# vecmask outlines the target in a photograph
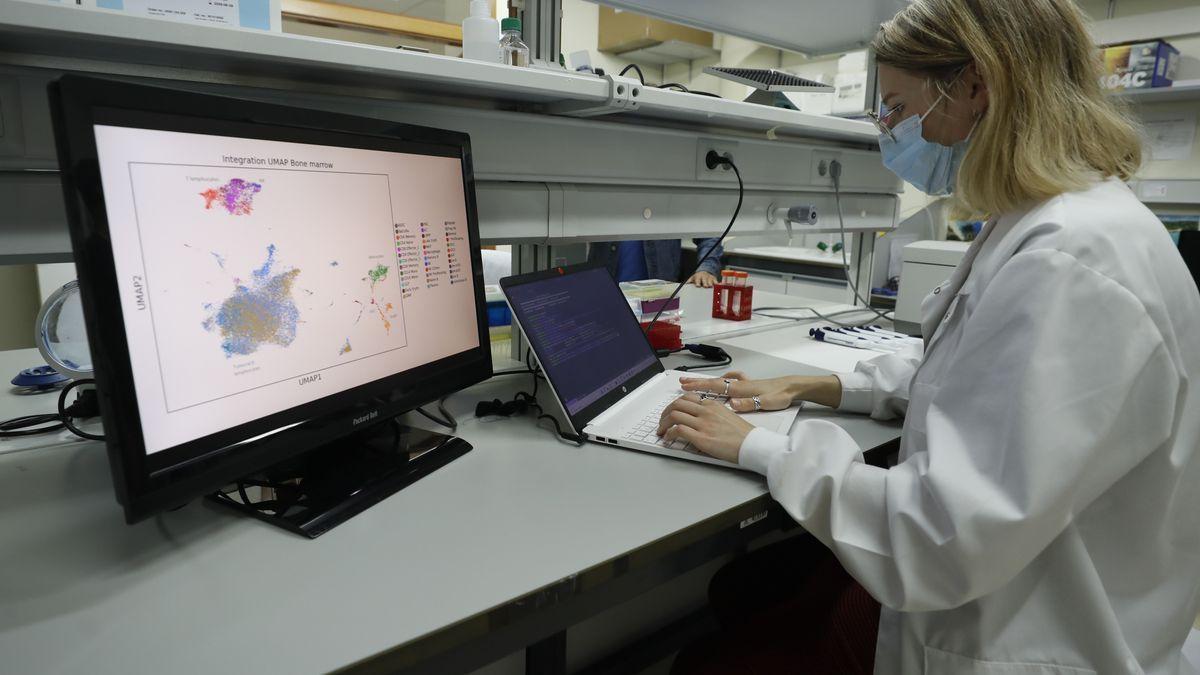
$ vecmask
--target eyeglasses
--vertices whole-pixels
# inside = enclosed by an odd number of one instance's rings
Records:
[[[891,128],[899,112],[904,109],[904,103],[892,108],[888,109],[881,115],[873,111],[867,111],[867,114],[878,129],[881,135],[885,135],[892,141],[896,140]]]

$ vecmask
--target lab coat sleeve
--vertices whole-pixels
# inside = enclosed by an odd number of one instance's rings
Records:
[[[854,372],[836,374],[841,383],[842,395],[838,410],[842,412],[869,414],[874,418],[884,420],[903,416],[906,412],[909,398],[909,384],[922,359],[923,345],[913,344],[899,351],[859,363]]]
[[[709,273],[716,277],[720,278],[721,261],[724,251],[719,238],[697,238],[692,241],[697,247],[697,260],[701,260],[712,249],[712,254],[705,260],[700,265],[697,270]]]
[[[1072,518],[1169,438],[1183,382],[1144,306],[1123,287],[1063,253],[1042,249],[1014,255],[998,273],[963,328],[961,347],[947,366],[926,411],[917,419],[911,410],[905,432],[923,433],[925,439],[904,462],[888,470],[864,465],[860,449],[845,431],[826,420],[797,423],[790,437],[756,428],[744,441],[739,462],[766,474],[773,497],[802,525],[830,547],[853,576],[882,604],[901,611],[929,611],[954,608],[999,589],[1029,564],[1072,522]]]

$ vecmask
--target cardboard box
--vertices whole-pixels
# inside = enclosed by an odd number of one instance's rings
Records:
[[[1180,52],[1164,40],[1147,42],[1106,47],[1102,49],[1104,72],[1100,80],[1102,88],[1110,90],[1137,89],[1171,86],[1177,70]]]
[[[713,33],[651,18],[627,11],[621,11],[601,5],[599,14],[598,37],[598,51],[622,53],[653,46],[666,42],[677,41],[691,43],[710,50],[713,44]]]

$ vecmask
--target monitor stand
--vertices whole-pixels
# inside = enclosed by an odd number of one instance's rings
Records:
[[[393,419],[281,463],[210,495],[209,499],[295,533],[314,538],[370,507],[471,450],[470,444],[459,438],[402,425]]]

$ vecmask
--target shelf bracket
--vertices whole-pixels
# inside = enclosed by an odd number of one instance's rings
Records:
[[[640,98],[645,85],[636,79],[605,74],[604,79],[609,83],[607,100],[596,103],[574,102],[562,102],[548,105],[545,111],[550,114],[578,117],[592,117],[624,112],[635,112],[640,106]]]

